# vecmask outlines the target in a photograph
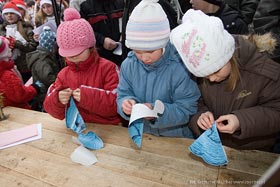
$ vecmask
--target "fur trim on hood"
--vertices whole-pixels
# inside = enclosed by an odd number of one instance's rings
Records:
[[[277,45],[277,40],[273,35],[271,32],[267,32],[269,33],[261,34],[255,34],[243,36],[244,38],[249,40],[250,41],[255,44],[259,52],[266,52],[270,54],[273,54],[273,52],[275,49]]]

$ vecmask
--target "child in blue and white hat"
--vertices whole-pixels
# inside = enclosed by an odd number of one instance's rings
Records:
[[[142,0],[134,9],[129,19],[126,29],[126,47],[133,49],[128,54],[127,58],[122,62],[120,73],[120,81],[117,90],[118,95],[117,100],[118,108],[118,112],[124,119],[129,120],[133,105],[137,103],[142,103],[152,109],[156,100],[161,100],[164,104],[165,109],[163,115],[156,119],[148,118],[144,120],[144,127],[143,132],[159,136],[182,137],[186,137],[193,138],[192,133],[189,129],[187,124],[191,115],[195,114],[197,110],[197,101],[200,96],[200,93],[196,83],[190,78],[190,74],[185,68],[179,55],[172,44],[169,41],[170,30],[169,23],[167,16],[157,0]]]
[[[55,32],[51,31],[50,27],[46,26],[43,28],[43,32],[39,35],[39,45],[38,45],[36,50],[27,54],[26,58],[28,67],[31,71],[32,72],[33,82],[39,81],[44,84],[45,87],[48,88],[55,80],[59,71],[59,63],[55,53],[57,49],[56,40],[56,36]],[[40,94],[41,95],[37,96],[36,101],[34,99],[33,107],[34,105],[34,110],[42,111],[42,105],[47,89],[45,89],[45,92]]]

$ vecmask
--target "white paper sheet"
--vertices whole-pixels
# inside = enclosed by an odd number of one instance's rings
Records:
[[[73,153],[71,155],[71,157],[70,157],[73,162],[81,164],[85,166],[89,166],[97,162],[98,161],[95,155],[90,151],[84,147],[83,146],[79,146],[79,147],[75,149]]]
[[[164,110],[164,105],[160,100],[156,100],[155,103],[153,110],[150,109],[150,108],[143,104],[138,103],[133,106],[132,111],[130,118],[129,125],[134,121],[138,119],[144,118],[147,117],[153,117],[158,118],[158,114],[163,114]]]
[[[36,34],[40,35],[42,33],[44,25],[45,26],[49,26],[51,30],[52,31],[56,33],[57,29],[56,22],[53,20],[51,20],[42,25],[38,27],[33,30],[33,33]]]
[[[117,42],[117,47],[113,52],[113,54],[121,56],[119,55],[122,55],[122,44],[119,42]]]

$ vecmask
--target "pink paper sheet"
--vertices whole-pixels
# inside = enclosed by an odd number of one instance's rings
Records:
[[[38,130],[37,125],[39,124],[35,124],[31,125],[21,128],[5,132],[1,132],[0,135],[0,147],[15,143],[29,138],[34,137],[38,135]]]

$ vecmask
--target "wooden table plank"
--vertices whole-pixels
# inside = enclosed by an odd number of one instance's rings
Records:
[[[98,166],[97,164],[90,167],[86,167],[72,162],[70,159],[63,156],[52,154],[52,153],[37,149],[27,145],[19,145],[19,146],[10,148],[5,150],[0,156],[1,162],[0,164],[5,167],[20,173],[23,173],[28,176],[31,176],[36,179],[51,184],[55,186],[67,186],[71,187],[84,186],[90,186],[103,187],[108,186],[125,187],[123,186],[133,187],[137,186],[142,187],[152,186],[159,187],[166,187],[166,185],[147,180],[115,171],[109,170],[103,168]],[[13,154],[16,152],[18,154]]]
[[[1,173],[0,181],[0,185],[3,187],[42,187],[56,187],[54,186],[49,184],[25,175],[7,168],[0,166],[0,175]]]
[[[201,166],[203,166],[200,162],[196,163],[191,160],[185,160],[151,153],[140,150],[131,149],[106,143],[104,148],[97,151],[93,151],[96,155],[99,161],[96,165],[106,169],[119,172],[128,175],[133,175],[133,176],[172,186],[185,186],[188,181],[198,177],[207,180],[215,180],[217,177],[217,168],[207,168],[201,172]],[[68,160],[71,154],[77,146],[71,142],[71,136],[66,134],[56,132],[48,130],[43,130],[43,138],[39,141],[35,141],[25,144],[35,148],[59,155],[65,156]],[[20,124],[16,123],[12,123],[19,128]]]
[[[229,162],[228,166],[218,167],[209,166],[199,158],[191,154],[188,149],[193,140],[182,138],[178,138],[158,137],[146,134],[143,137],[142,149],[138,149],[133,143],[129,136],[126,128],[117,126],[93,124],[87,124],[87,131],[94,131],[105,142],[105,146],[102,150],[91,151],[96,155],[99,162],[94,165],[87,167],[74,163],[70,159],[70,154],[79,146],[72,142],[72,136],[78,136],[70,130],[66,128],[64,120],[58,120],[45,113],[43,113],[10,107],[6,107],[3,112],[10,115],[8,119],[0,122],[0,131],[5,131],[36,123],[42,123],[43,131],[43,135],[42,139],[20,145],[0,151],[0,169],[7,173],[4,177],[0,179],[0,184],[9,184],[8,180],[12,180],[11,185],[19,184],[26,185],[30,180],[39,186],[118,186],[126,187],[127,186],[163,187],[170,186],[180,187],[189,186],[246,186],[251,181],[256,181],[270,166],[280,155],[258,151],[240,151],[225,147]]]

